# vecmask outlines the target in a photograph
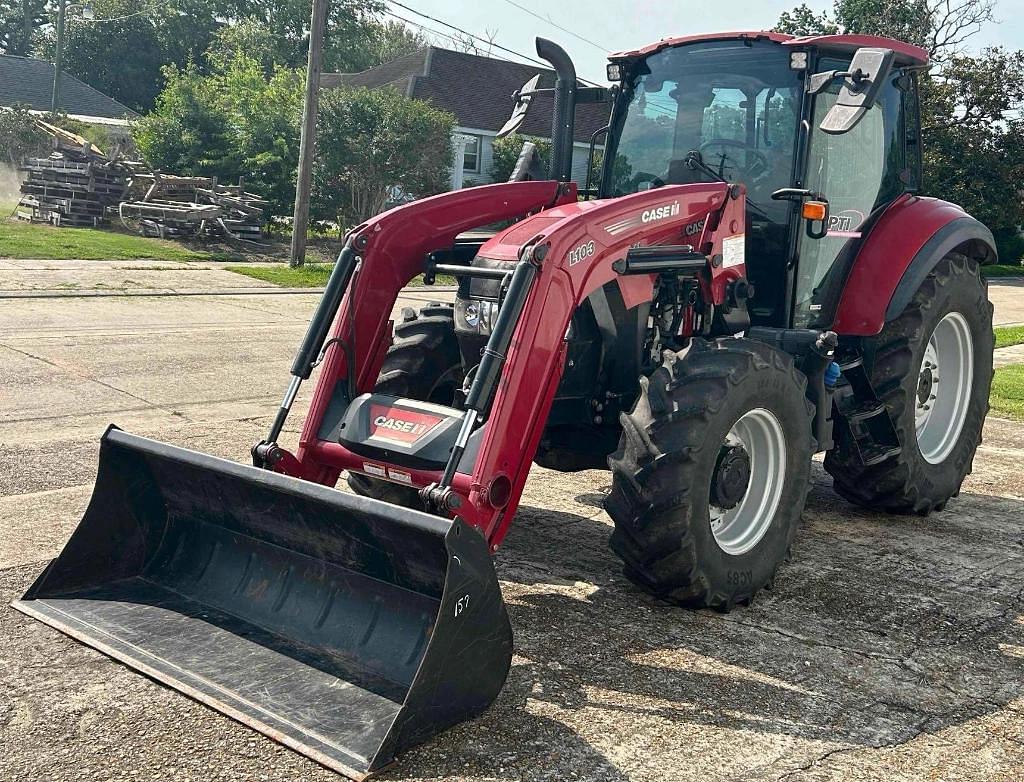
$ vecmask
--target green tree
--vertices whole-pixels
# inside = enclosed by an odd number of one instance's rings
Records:
[[[36,155],[45,155],[50,146],[50,138],[38,128],[34,117],[26,108],[17,106],[10,108],[0,108],[0,164],[5,163],[12,167],[18,166],[24,158]]]
[[[193,65],[205,74],[215,71],[218,65],[240,53],[259,59],[268,75],[277,67],[304,69],[307,60],[310,0],[174,0],[140,7],[139,0],[91,0],[96,18],[84,21],[77,13],[69,13],[65,34],[64,59],[66,71],[138,111],[149,111],[165,84],[163,67],[175,64],[180,70]],[[401,24],[378,21],[374,15],[382,7],[377,0],[331,0],[324,44],[324,69],[328,71],[359,71],[423,46],[426,40]],[[18,47],[23,5],[39,4],[34,18],[34,54],[52,60],[55,48],[55,6],[45,0],[0,0],[0,44],[9,49],[8,38]]]
[[[1016,260],[1024,250],[1018,229],[1024,222],[1024,200],[1019,196],[1024,173],[1024,54],[991,47],[975,57],[963,53],[963,46],[982,25],[993,20],[994,0],[966,0],[953,4],[940,0],[836,0],[831,11],[816,13],[804,5],[782,15],[775,29],[799,35],[842,32],[883,35],[912,42],[928,50],[933,68],[919,75],[925,168],[923,192],[959,203],[993,231],[1001,256]]]
[[[0,0],[0,54],[27,56],[31,53],[35,34],[38,29],[47,22],[47,0]]]
[[[551,144],[549,140],[513,133],[493,142],[493,153],[491,171],[491,175],[494,182],[506,182],[510,177],[522,150],[524,142],[530,141],[537,145],[541,169],[546,177],[549,168],[551,157]]]
[[[1024,222],[1024,199],[1021,195],[1024,173],[1024,51],[1009,52],[1001,48],[987,48],[977,57],[957,55],[950,58],[939,75],[922,81],[923,126],[926,192],[962,205],[992,230],[1003,259],[1016,260],[1024,257],[1024,242],[1018,233]]]
[[[962,54],[963,44],[985,24],[994,21],[995,0],[960,0],[953,2],[946,0],[834,0],[832,9],[816,13],[803,3],[792,11],[782,13],[774,29],[796,35],[831,34],[842,32],[887,36],[918,45],[927,50],[933,62],[942,63],[955,55]]]
[[[387,62],[412,53],[431,44],[422,34],[400,22],[391,20],[386,20],[380,23],[371,22],[369,26],[368,67]]]
[[[116,22],[104,23],[93,23],[72,19],[66,26],[63,60],[63,70],[135,110],[144,111],[151,106],[160,89],[162,80],[161,69],[170,59],[165,56],[154,23],[144,16],[133,16]],[[43,36],[38,51],[45,59],[52,60],[54,56],[55,40],[51,29]]]
[[[243,54],[220,64],[213,74],[205,75],[195,65],[180,69],[170,65],[166,71],[167,86],[158,98],[155,110],[133,125],[133,138],[145,160],[156,168],[177,174],[219,177],[224,182],[244,176],[248,186],[268,199],[273,213],[289,213],[294,199],[294,174],[298,158],[299,117],[301,113],[303,76],[297,71],[276,67],[268,77],[259,61]]]
[[[424,101],[409,99],[392,90],[339,89],[325,91],[321,99],[318,126],[317,156],[314,177],[312,212],[315,219],[333,219],[343,226],[356,224],[382,211],[390,200],[428,196],[448,189],[452,157],[452,136],[456,118]]]
[[[276,65],[292,68],[304,68],[307,59],[309,26],[311,8],[309,0],[211,0],[221,7],[223,15],[234,23],[248,21],[266,28],[270,61]],[[378,24],[373,17],[384,5],[377,0],[332,0],[328,8],[328,15],[323,47],[324,71],[358,72],[377,63],[372,56]]]

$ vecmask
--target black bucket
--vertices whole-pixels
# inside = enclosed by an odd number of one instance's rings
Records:
[[[503,686],[511,661],[511,629],[485,539],[467,525],[146,439],[111,428],[102,438],[98,479],[86,514],[61,554],[13,607],[357,780],[390,763],[398,752],[486,709]]]

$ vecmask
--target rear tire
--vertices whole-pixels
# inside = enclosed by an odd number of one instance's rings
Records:
[[[454,322],[454,306],[448,304],[430,303],[417,313],[410,308],[404,308],[401,322],[396,325],[393,343],[385,356],[374,392],[446,405],[452,405],[463,380],[462,362]],[[358,473],[349,473],[347,480],[350,487],[357,494],[412,508],[421,508],[417,489],[374,478]]]
[[[621,415],[622,431],[619,448],[608,460],[614,478],[605,506],[615,525],[609,545],[624,560],[626,577],[650,593],[678,604],[727,611],[737,603],[749,603],[756,592],[772,582],[778,565],[788,556],[804,505],[809,483],[812,408],[805,397],[806,381],[789,356],[760,343],[744,339],[724,339],[709,343],[695,340],[690,350],[679,354],[666,353],[666,361],[648,378],[641,379],[641,394],[632,412]],[[737,456],[737,445],[747,452],[749,481],[733,485],[729,496],[722,496],[730,484],[724,465]]]
[[[855,454],[838,448],[826,454],[824,465],[833,478],[836,492],[855,504],[888,512],[925,514],[944,508],[948,500],[957,494],[966,475],[972,470],[973,457],[981,441],[992,376],[993,312],[978,263],[961,254],[951,253],[928,275],[901,315],[885,325],[880,334],[868,341],[865,352],[871,381],[878,398],[886,404],[902,445],[901,453],[873,466],[864,467]]]

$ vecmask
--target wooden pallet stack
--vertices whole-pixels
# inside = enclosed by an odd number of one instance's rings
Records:
[[[61,136],[54,136],[54,153],[46,158],[27,158],[19,168],[26,176],[20,188],[22,194],[17,209],[17,217],[28,221],[50,223],[57,226],[97,226],[106,223],[107,208],[120,202],[127,190],[127,171],[117,162],[108,160],[97,148],[77,136],[80,144]]]
[[[137,221],[139,233],[161,238],[204,237],[225,236],[229,238],[259,241],[262,237],[266,201],[244,190],[244,181],[235,186],[220,185],[215,178],[177,176],[139,169],[133,175],[129,199],[120,204],[119,211],[123,222]]]

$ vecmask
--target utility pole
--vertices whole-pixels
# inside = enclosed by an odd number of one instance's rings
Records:
[[[21,48],[15,53],[27,56],[31,54],[31,42],[34,25],[34,17],[31,0],[22,0],[23,26],[23,38]]]
[[[303,265],[305,258],[312,171],[316,138],[316,127],[322,66],[323,42],[329,0],[313,0],[307,70],[300,142],[300,148],[290,256],[290,266],[295,267]]]
[[[56,39],[54,61],[54,76],[52,89],[51,114],[55,115],[59,112],[60,98],[60,88],[62,61],[62,53],[64,41],[65,21],[67,6],[67,0],[60,0],[58,10],[58,16],[56,30]]]

